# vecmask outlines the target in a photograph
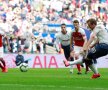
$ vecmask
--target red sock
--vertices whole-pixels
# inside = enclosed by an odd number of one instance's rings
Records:
[[[80,73],[81,71],[81,69],[80,64],[77,64],[77,68]]]
[[[0,62],[0,68],[3,69],[4,67]]]
[[[1,59],[0,57],[0,60],[4,67],[6,66],[5,62],[2,57]]]

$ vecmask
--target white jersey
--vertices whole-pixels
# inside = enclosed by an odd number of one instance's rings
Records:
[[[0,34],[3,35],[5,34],[5,29],[4,29],[0,27]]]
[[[57,42],[61,41],[59,42],[64,46],[70,45],[71,32],[67,31],[67,32],[68,33],[64,34],[61,32],[56,35],[56,42]]]
[[[108,44],[108,32],[106,31],[104,26],[102,25],[97,25],[93,31],[95,33],[96,33],[97,38],[99,42],[100,43],[104,43]]]
[[[91,46],[96,43],[97,39],[98,40],[96,35],[93,41],[92,40]],[[90,36],[94,33],[92,32],[91,32]]]

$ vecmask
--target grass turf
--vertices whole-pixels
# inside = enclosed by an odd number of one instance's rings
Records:
[[[90,72],[87,74],[84,73],[84,69],[83,68],[82,75],[77,75],[77,69],[74,69],[74,74],[70,74],[68,68],[62,69],[30,69],[26,72],[19,72],[21,71],[17,68],[18,69],[9,69],[9,71],[8,73],[4,73],[0,72],[0,90],[108,90],[108,69],[99,69],[100,73],[101,73],[101,77],[96,79],[91,79],[91,77],[93,73],[91,72]]]

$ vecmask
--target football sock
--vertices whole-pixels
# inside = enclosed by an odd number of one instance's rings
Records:
[[[5,62],[2,57],[1,59],[0,57],[0,60],[5,68],[6,65]]]
[[[72,65],[78,64],[82,63],[82,60],[76,60],[74,61],[70,61],[69,64]]]
[[[79,59],[72,61],[69,62],[70,65],[81,64],[83,61],[83,57],[79,57]]]
[[[70,65],[70,72],[74,73],[73,72],[73,65]]]
[[[96,64],[92,64],[89,66],[90,68],[94,73],[94,74],[98,74],[98,70]]]
[[[77,64],[78,73],[79,72],[81,72],[81,69],[80,64]]]
[[[2,63],[0,61],[0,68],[3,69],[4,67]]]

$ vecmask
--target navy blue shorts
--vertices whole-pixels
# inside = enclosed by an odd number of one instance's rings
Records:
[[[64,50],[64,54],[67,60],[70,56],[70,45],[64,46],[62,44],[62,49]]]
[[[89,59],[96,59],[100,57],[104,56],[108,54],[108,44],[102,43],[98,43],[100,44],[96,44],[93,48],[89,50],[87,57]]]
[[[62,44],[62,48],[64,51],[65,58],[68,60],[70,58],[70,54],[71,50],[70,49],[70,45],[64,46]],[[71,58],[71,61],[73,61],[73,58]]]

